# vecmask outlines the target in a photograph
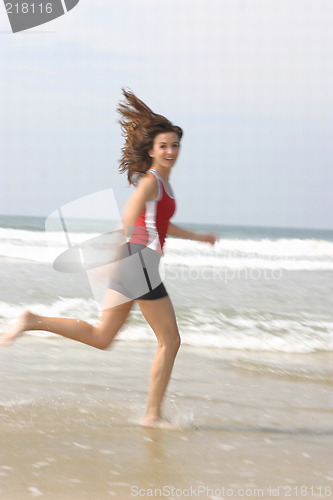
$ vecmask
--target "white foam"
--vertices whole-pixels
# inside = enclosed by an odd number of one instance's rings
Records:
[[[325,240],[303,239],[289,239],[283,238],[275,240],[269,239],[254,240],[248,239],[220,239],[214,246],[204,243],[174,238],[168,238],[165,247],[164,263],[168,266],[177,266],[201,268],[212,267],[219,269],[242,269],[246,268],[265,269],[310,270],[333,270],[333,242]],[[62,232],[28,231],[24,230],[0,228],[0,257],[18,259],[43,263],[53,263],[54,259],[69,247],[66,235]],[[70,242],[71,246],[98,236],[98,233],[69,233]]]
[[[305,314],[298,317],[291,317],[287,315],[279,317],[254,310],[229,316],[221,311],[194,308],[179,311],[177,318],[183,345],[199,347],[211,347],[219,349],[262,351],[293,353],[303,353],[333,350],[333,321],[329,318],[317,319]],[[51,304],[29,304],[29,309],[37,314],[48,316],[72,317],[86,321],[94,325],[98,323],[101,310],[93,299],[60,298]],[[117,339],[126,342],[155,342],[155,335],[138,310],[133,310],[127,322],[118,334]],[[1,321],[0,330],[22,312],[22,306],[17,306],[0,301],[0,311]],[[53,333],[35,331],[26,333],[34,336],[55,337]]]
[[[42,496],[45,494],[42,491],[37,488],[33,486],[29,486],[31,487],[27,487],[27,489],[31,494],[31,495],[36,497],[38,496]]]
[[[164,261],[166,265],[172,266],[195,267],[208,267],[232,269],[275,269],[298,270],[333,270],[333,242],[321,240],[282,239],[276,240],[251,240],[221,239],[213,248],[207,244],[178,239],[167,239]]]
[[[15,319],[19,315],[27,308],[36,314],[44,316],[63,317],[70,317],[79,318],[95,324],[98,320],[101,309],[99,305],[92,299],[70,298],[63,298],[61,297],[51,304],[33,303],[26,306],[7,303],[5,302],[0,302],[0,315],[3,324]]]

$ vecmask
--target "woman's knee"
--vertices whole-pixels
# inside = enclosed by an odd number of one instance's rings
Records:
[[[179,334],[179,332],[178,332],[174,342],[175,342],[175,349],[178,351],[181,345],[181,338]]]
[[[181,343],[181,339],[178,331],[170,335],[165,336],[163,339],[159,341],[159,347],[175,355],[176,355],[180,347]]]
[[[96,329],[96,334],[95,347],[96,347],[101,350],[105,350],[109,348],[115,337],[116,333],[112,334],[114,332],[108,332],[108,333],[100,331],[101,330]]]

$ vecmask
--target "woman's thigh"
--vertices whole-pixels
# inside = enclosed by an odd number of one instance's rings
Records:
[[[170,342],[179,342],[180,338],[173,306],[169,296],[164,297],[156,300],[136,300],[141,310],[143,315],[153,330],[159,342],[164,344]]]
[[[113,290],[108,290],[105,297],[103,305],[103,311],[98,328],[104,339],[106,344],[110,343],[125,322],[130,311],[135,301],[129,299],[123,295]]]

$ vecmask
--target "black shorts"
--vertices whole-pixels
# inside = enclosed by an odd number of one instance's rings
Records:
[[[135,243],[127,243],[120,247],[119,256],[117,262],[113,265],[108,288],[115,290],[131,299],[138,300],[155,300],[164,297],[168,295],[159,273],[159,265],[161,254],[143,245]]]

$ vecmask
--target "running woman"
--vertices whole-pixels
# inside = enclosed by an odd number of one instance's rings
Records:
[[[24,331],[41,330],[55,333],[100,349],[108,348],[123,325],[135,301],[139,306],[143,315],[157,337],[157,350],[152,363],[146,412],[140,424],[149,427],[163,427],[169,424],[163,419],[161,406],[180,344],[180,338],[174,310],[167,292],[158,272],[159,261],[167,235],[214,244],[217,238],[213,233],[201,234],[184,229],[169,222],[175,210],[175,200],[169,181],[169,177],[178,157],[183,132],[181,128],[172,124],[166,117],[155,113],[131,92],[123,90],[124,101],[120,103],[117,109],[121,116],[120,122],[125,141],[120,162],[120,172],[127,172],[128,182],[137,186],[125,207],[122,218],[128,242],[119,248],[119,264],[115,273],[110,276],[109,288],[106,292],[99,324],[94,326],[84,321],[70,318],[44,317],[25,310],[14,324],[10,325],[2,336],[1,345],[8,345]]]

